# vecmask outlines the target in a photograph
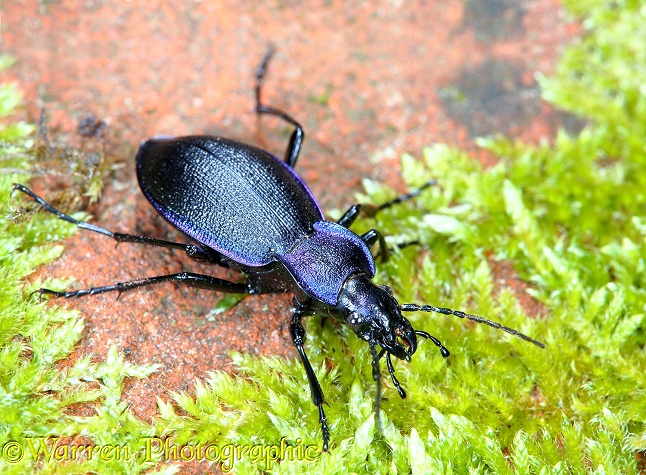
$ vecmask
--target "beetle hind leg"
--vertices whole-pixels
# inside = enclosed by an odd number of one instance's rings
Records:
[[[229,263],[219,252],[193,244],[186,244],[130,234],[114,232],[93,224],[83,221],[78,220],[69,215],[62,212],[47,202],[28,188],[20,184],[14,184],[12,191],[17,190],[29,196],[33,199],[47,211],[55,215],[60,219],[76,225],[78,228],[87,230],[113,238],[117,244],[125,242],[135,243],[184,251],[191,260],[202,263],[218,265],[229,269]]]
[[[302,126],[288,114],[278,109],[262,104],[261,99],[262,85],[264,77],[266,73],[269,62],[273,54],[274,50],[273,46],[270,46],[264,56],[256,71],[256,88],[255,86],[256,101],[255,112],[259,114],[267,114],[279,117],[286,121],[295,127],[290,138],[285,154],[284,160],[292,169],[297,161],[304,137],[304,132]]]
[[[176,282],[188,285],[192,287],[211,290],[226,293],[250,293],[249,289],[246,283],[236,283],[206,275],[187,272],[151,277],[122,282],[106,286],[70,291],[55,291],[50,289],[42,288],[34,292],[40,295],[50,295],[54,298],[70,298],[116,291],[120,293],[137,288],[167,282]]]

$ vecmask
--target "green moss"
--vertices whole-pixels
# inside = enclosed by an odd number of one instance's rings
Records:
[[[154,366],[136,366],[124,361],[113,346],[107,360],[101,363],[92,363],[89,358],[82,358],[64,370],[56,364],[71,355],[81,336],[83,321],[76,312],[48,306],[29,296],[32,292],[46,283],[38,281],[26,285],[25,278],[39,266],[58,257],[63,246],[51,244],[71,235],[75,230],[67,224],[46,213],[37,213],[27,219],[21,215],[10,196],[12,182],[27,182],[33,159],[33,145],[27,137],[34,127],[19,122],[0,130],[0,152],[2,162],[0,170],[0,225],[0,448],[0,472],[23,474],[41,468],[40,472],[75,473],[137,473],[153,464],[119,460],[105,461],[98,457],[65,466],[55,462],[45,463],[45,452],[36,463],[29,449],[37,453],[51,446],[55,439],[48,439],[48,445],[41,445],[39,437],[85,436],[91,444],[140,444],[141,437],[152,432],[150,426],[136,419],[121,400],[124,379],[130,377],[145,378],[155,370]],[[14,85],[0,85],[0,116],[9,116],[20,101],[20,95]],[[95,414],[88,417],[72,416],[75,403],[92,403]],[[63,287],[70,282],[47,282],[46,286]],[[0,64],[5,67],[9,61],[2,59]]]
[[[398,362],[395,369],[409,397],[402,403],[387,379],[382,406],[383,435],[375,431],[373,412],[374,395],[369,348],[346,328],[308,318],[308,352],[330,405],[326,409],[332,433],[331,452],[312,461],[285,460],[268,468],[279,473],[506,473],[529,474],[592,473],[638,474],[637,453],[646,450],[644,291],[646,244],[646,129],[646,22],[639,2],[621,2],[612,7],[602,2],[571,0],[568,6],[582,18],[586,31],[581,41],[566,50],[556,75],[540,80],[546,99],[588,121],[587,127],[577,136],[560,133],[553,143],[532,146],[500,137],[482,139],[479,144],[500,157],[499,165],[486,169],[462,152],[439,144],[426,149],[421,160],[403,157],[403,177],[416,177],[412,187],[433,176],[440,184],[408,203],[356,224],[358,233],[373,227],[383,230],[392,244],[419,239],[424,246],[405,248],[379,269],[377,280],[392,286],[401,302],[426,302],[470,311],[499,321],[547,343],[545,351],[488,327],[438,315],[411,314],[412,324],[437,336],[453,352],[450,360],[443,360],[434,346],[424,340],[410,364]],[[174,443],[279,444],[282,436],[293,443],[320,444],[320,429],[303,369],[297,360],[232,353],[238,375],[216,372],[190,392],[173,394],[174,404],[159,402],[159,415],[152,426],[136,419],[120,399],[124,377],[146,377],[154,368],[127,365],[113,348],[106,362],[95,364],[84,358],[62,373],[54,363],[70,354],[83,326],[75,313],[46,307],[25,298],[40,282],[22,288],[23,279],[39,264],[55,257],[61,250],[46,242],[70,234],[70,227],[42,213],[21,224],[2,223],[0,249],[3,277],[0,286],[0,434],[2,443],[31,436],[83,434],[97,444],[127,444],[137,451],[148,435],[171,436]],[[129,462],[92,460],[55,469],[75,474],[90,471],[139,473],[153,463],[141,458]],[[492,265],[514,269],[536,303],[529,309],[520,305],[517,293],[496,283]],[[381,203],[394,196],[393,190],[366,180],[364,202]],[[65,415],[70,403],[92,401],[97,414],[84,418]],[[6,192],[10,183],[27,177],[0,175],[0,205],[5,216],[11,211]],[[237,474],[266,469],[265,460],[253,462],[250,454],[235,463]],[[13,144],[11,168],[28,168],[29,155]],[[27,460],[21,466],[2,462],[1,471],[21,473],[34,465]]]

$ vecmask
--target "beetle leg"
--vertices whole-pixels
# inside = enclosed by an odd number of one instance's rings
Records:
[[[295,309],[292,318],[290,325],[290,330],[293,343],[299,355],[306,372],[310,386],[313,403],[317,406],[319,413],[319,420],[321,425],[323,441],[323,451],[327,452],[330,435],[326,417],[323,408],[324,398],[323,393],[318,380],[308,359],[304,349],[304,344],[306,336],[305,330],[300,319],[303,315],[303,312]]]
[[[436,179],[431,179],[423,185],[407,194],[402,195],[394,199],[382,204],[378,206],[374,212],[375,214],[378,212],[393,206],[394,205],[407,201],[417,196],[424,190],[429,187],[437,184]]]
[[[362,204],[356,204],[351,206],[336,223],[346,228],[350,227],[358,217],[359,214],[362,208]]]
[[[395,249],[389,249],[381,232],[375,229],[372,229],[360,236],[360,237],[370,248],[378,239],[379,243],[380,253],[382,262],[387,262],[389,258],[389,255],[393,253]],[[413,245],[419,244],[419,241],[415,240],[417,241],[413,241],[396,244],[395,248],[401,249]]]
[[[375,229],[372,229],[360,236],[362,240],[368,247],[372,246],[378,239],[382,263],[383,262],[387,262],[389,257],[390,253],[385,240],[384,235]]]
[[[386,356],[387,367],[393,383],[402,399],[406,399],[406,392],[404,391],[395,375],[395,371],[391,359],[391,355],[389,352]]]
[[[290,138],[285,154],[284,161],[293,169],[298,158],[304,137],[304,132],[302,126],[294,119],[289,115],[278,109],[265,105],[261,103],[261,93],[263,80],[266,73],[269,62],[273,54],[274,50],[273,46],[270,46],[264,56],[256,71],[256,86],[255,90],[256,96],[256,101],[255,112],[259,114],[263,113],[278,116],[295,127]]]
[[[66,298],[79,297],[87,295],[93,295],[113,291],[117,291],[120,293],[140,287],[173,281],[185,284],[193,287],[211,290],[227,293],[249,293],[248,288],[246,283],[236,283],[206,275],[187,272],[144,278],[130,281],[117,283],[112,285],[72,291],[62,292],[44,288],[38,289],[36,292],[42,296],[44,294],[53,295],[54,299],[62,297]]]
[[[377,229],[372,229],[365,233],[360,237],[366,245],[371,246],[378,240],[379,241],[380,253],[382,262],[387,262],[390,254],[394,253],[394,249],[389,249],[382,234]],[[355,210],[359,210],[361,206],[360,204],[355,205],[349,210],[344,215],[337,223],[347,228],[350,226],[344,218],[349,215],[350,224],[355,220],[358,213],[358,211],[354,211],[353,215],[349,214]],[[417,240],[398,244],[394,247],[401,249],[409,246],[419,244]]]
[[[129,234],[113,232],[99,226],[75,219],[75,218],[58,210],[28,188],[19,184],[14,184],[12,191],[18,190],[30,196],[47,211],[54,214],[61,219],[76,225],[79,228],[105,235],[114,239],[118,244],[124,242],[129,242],[173,249],[183,250],[189,258],[197,262],[204,263],[214,264],[229,268],[229,263],[220,253],[192,244],[177,243],[164,240]]]
[[[370,348],[373,359],[372,364],[372,377],[376,384],[376,389],[375,416],[377,428],[379,433],[382,434],[383,432],[381,425],[380,414],[381,392],[382,389],[381,384],[381,374],[380,370],[379,361],[381,356],[377,353],[374,342],[370,340]]]
[[[194,244],[187,244],[179,243],[141,236],[122,233],[113,233],[113,237],[118,244],[124,242],[137,243],[160,247],[183,250],[190,259],[196,262],[200,263],[217,265],[226,268],[230,268],[229,261],[220,253],[211,249]]]
[[[365,204],[355,204],[350,207],[337,222],[339,224],[344,227],[349,228],[357,218],[362,209],[369,217],[374,217],[379,212],[392,206],[409,200],[419,195],[425,189],[437,183],[435,179],[431,179],[423,185],[407,194],[402,195],[381,205]]]

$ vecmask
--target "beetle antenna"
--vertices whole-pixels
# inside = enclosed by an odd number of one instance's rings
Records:
[[[533,339],[532,338],[509,327],[503,325],[497,322],[482,318],[482,317],[447,308],[437,307],[430,305],[404,304],[400,306],[400,311],[412,311],[435,312],[447,315],[453,315],[461,318],[465,318],[476,322],[485,324],[489,326],[509,333],[542,348],[545,348],[545,344]]]
[[[430,340],[439,348],[441,353],[444,358],[446,358],[450,356],[450,352],[449,351],[439,340],[428,333],[423,331],[415,330],[415,334],[416,334]]]

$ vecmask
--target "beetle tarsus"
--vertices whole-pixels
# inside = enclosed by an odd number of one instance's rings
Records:
[[[38,294],[39,302],[42,302],[43,298],[43,294],[53,295],[54,297],[52,298],[56,298],[64,296],[65,292],[60,292],[45,288],[40,288],[30,293],[30,297],[34,295],[34,294]]]
[[[265,74],[266,74],[269,62],[275,51],[273,44],[270,44],[267,49],[259,65],[256,70],[256,91],[257,103],[260,103],[260,90]]]
[[[305,370],[310,386],[312,399],[319,411],[319,420],[321,425],[323,440],[323,451],[327,451],[330,435],[326,417],[323,408],[324,398],[322,390],[304,349],[304,345],[306,333],[301,321],[304,311],[299,309],[296,305],[290,325],[290,332],[292,337],[292,341],[298,353]]]
[[[330,433],[328,428],[327,419],[323,410],[322,404],[318,406],[319,414],[319,421],[321,425],[322,431],[322,437],[323,441],[322,450],[324,452],[328,452],[329,448]]]

